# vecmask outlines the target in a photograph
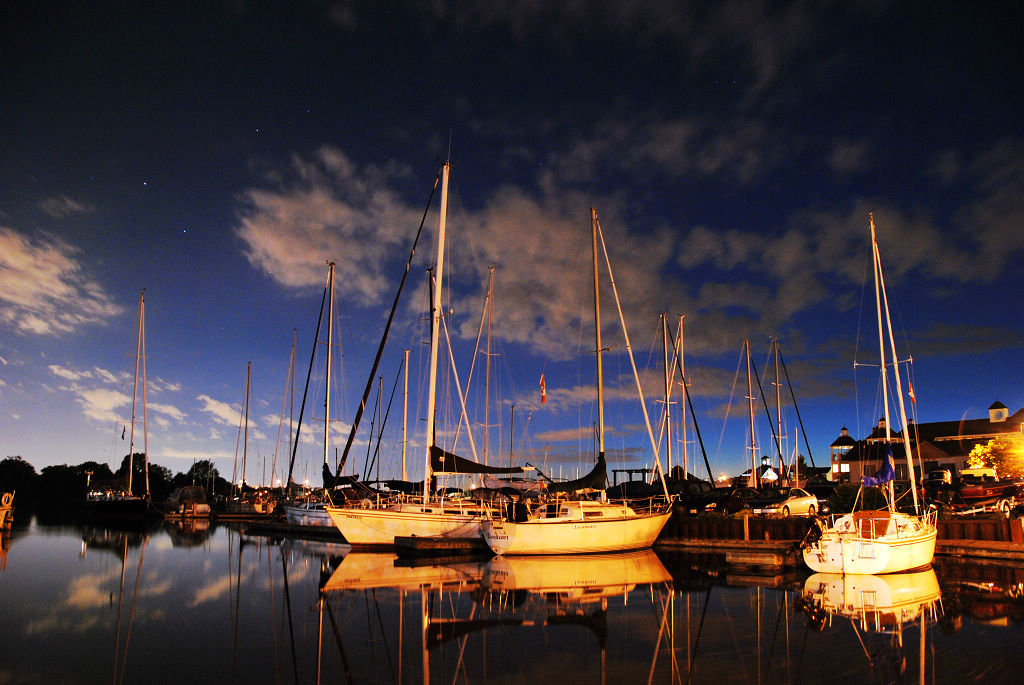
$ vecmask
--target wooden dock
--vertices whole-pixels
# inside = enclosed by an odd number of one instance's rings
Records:
[[[710,554],[724,557],[726,564],[732,566],[772,569],[793,568],[803,563],[795,541],[776,541],[708,539],[660,539],[655,544],[655,548],[701,554]]]
[[[451,556],[472,555],[490,551],[483,539],[479,537],[414,536],[396,536],[394,545],[399,556]]]

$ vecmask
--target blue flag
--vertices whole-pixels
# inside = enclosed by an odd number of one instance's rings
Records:
[[[894,462],[894,457],[892,451],[891,446],[887,446],[886,454],[881,467],[873,476],[863,476],[862,480],[863,486],[879,486],[894,480],[895,479]]]

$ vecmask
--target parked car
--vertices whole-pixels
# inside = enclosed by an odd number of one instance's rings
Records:
[[[670,480],[669,485],[670,492],[676,496],[676,506],[689,514],[696,514],[701,512],[709,494],[716,488],[710,481],[694,478],[690,479]]]
[[[733,514],[743,509],[749,509],[748,501],[763,497],[763,493],[753,488],[747,487],[732,487],[730,488],[716,488],[708,493],[701,502],[701,509],[708,513]]]
[[[756,501],[752,503],[753,512],[773,516],[787,517],[793,515],[807,515],[814,516],[818,510],[818,501],[816,496],[801,488],[793,487],[776,489],[764,503]]]

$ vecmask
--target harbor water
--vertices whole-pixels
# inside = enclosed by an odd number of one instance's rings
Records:
[[[997,564],[963,564],[942,558],[926,573],[857,577],[813,575],[805,569],[777,572],[727,567],[711,555],[697,557],[659,551],[564,557],[408,560],[390,554],[353,552],[345,545],[247,535],[239,525],[165,524],[146,530],[40,525],[32,520],[3,538],[0,580],[1,683],[715,683],[1017,683],[1024,663],[1024,568]]]

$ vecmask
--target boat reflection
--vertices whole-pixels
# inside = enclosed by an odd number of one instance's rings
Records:
[[[878,632],[896,628],[925,614],[934,622],[940,602],[941,593],[935,571],[929,569],[920,572],[878,575],[849,575],[825,573],[814,574],[805,581],[803,597],[804,609],[813,621],[820,621],[822,630],[834,615],[857,621],[862,630]]]
[[[573,651],[593,649],[596,636],[601,658],[593,662],[604,680],[609,632],[628,627],[618,613],[615,622],[609,621],[610,600],[621,598],[621,606],[640,601],[650,602],[658,615],[646,614],[639,620],[658,622],[645,628],[658,633],[660,644],[671,596],[671,575],[653,550],[618,554],[406,560],[393,554],[353,552],[345,556],[322,586],[321,607],[333,627],[339,615],[348,614],[360,604],[345,598],[364,597],[372,601],[372,609],[366,608],[368,618],[395,616],[389,627],[379,622],[380,635],[370,634],[370,644],[393,641],[397,626],[397,648],[386,648],[388,664],[377,665],[397,674],[396,680],[404,683],[410,662],[422,667],[421,681],[427,683],[443,671],[445,680],[452,678],[452,664],[460,679],[482,668],[475,676],[487,680],[487,670],[513,657],[501,646],[513,643],[546,644],[552,641]],[[343,631],[335,631],[334,639],[347,671],[350,651],[360,644],[343,644]],[[418,647],[419,659],[406,652],[409,645]],[[413,624],[419,623],[418,636],[411,633]],[[419,613],[419,621],[407,619]]]
[[[904,628],[917,625],[919,629],[918,662],[918,680],[923,683],[926,676],[927,626],[936,624],[942,614],[941,592],[935,572],[931,567],[926,571],[880,575],[850,575],[823,573],[814,574],[805,581],[803,594],[797,605],[807,614],[809,627],[822,631],[831,626],[834,616],[848,619],[869,665],[877,677],[893,682],[903,681],[908,671],[904,640]]]
[[[436,562],[432,564],[428,560],[417,562],[403,560],[393,553],[352,552],[344,556],[322,588],[323,593],[388,588],[399,590],[463,588],[475,589],[483,577],[486,560],[470,559],[462,561]]]

